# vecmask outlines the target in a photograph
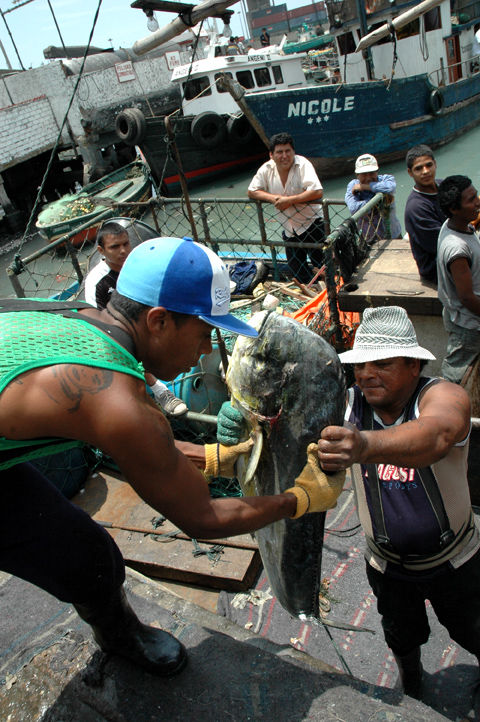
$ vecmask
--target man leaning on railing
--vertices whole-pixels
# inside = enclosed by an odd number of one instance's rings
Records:
[[[259,168],[248,188],[248,197],[254,200],[272,203],[278,211],[278,217],[283,226],[282,237],[285,241],[296,242],[318,243],[318,248],[306,248],[286,246],[286,256],[291,273],[296,280],[303,284],[309,284],[315,276],[319,277],[324,261],[322,246],[325,239],[325,232],[322,205],[314,202],[320,200],[323,195],[323,187],[312,164],[307,158],[295,154],[293,137],[286,133],[277,133],[270,140],[270,159]],[[309,267],[307,253],[314,268]]]

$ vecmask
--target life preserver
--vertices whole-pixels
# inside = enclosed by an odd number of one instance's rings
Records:
[[[226,139],[226,126],[224,118],[217,113],[209,112],[204,112],[194,118],[191,125],[191,135],[195,143],[205,148],[214,148]]]
[[[429,103],[431,111],[433,115],[438,115],[442,112],[444,105],[444,97],[442,91],[438,88],[434,88],[431,92],[429,98]]]
[[[144,139],[146,130],[146,123],[145,118],[141,110],[137,108],[127,108],[119,113],[116,118],[115,125],[116,134],[118,138],[128,145],[135,145],[140,143]]]
[[[227,122],[227,132],[229,141],[233,144],[238,146],[250,143],[253,137],[254,131],[251,125],[243,113],[240,115],[230,117]]]

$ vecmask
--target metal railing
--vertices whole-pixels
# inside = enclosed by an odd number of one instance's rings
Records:
[[[480,72],[480,55],[476,55],[469,59],[446,66],[444,66],[428,74],[428,81],[435,87],[442,87],[453,84],[459,81],[472,76]]]
[[[280,278],[285,260],[285,247],[316,248],[314,243],[299,243],[293,240],[282,240],[282,224],[273,205],[242,198],[190,198],[191,214],[187,212],[185,199],[158,197],[142,203],[122,204],[118,207],[119,216],[126,212],[150,225],[159,236],[189,236],[207,245],[227,259],[240,261],[246,258],[263,260],[272,266],[274,280]],[[28,236],[6,271],[17,297],[49,297],[64,298],[77,293],[93,257],[99,258],[91,241],[74,245],[71,240],[89,225],[85,224],[45,245],[36,233]],[[382,211],[382,195],[378,194],[354,216],[363,234],[369,234],[373,237],[381,231],[382,237],[389,234],[388,209]],[[330,236],[351,215],[342,199],[326,199],[322,202],[328,245],[333,242]],[[97,217],[98,222],[107,216],[106,212]]]

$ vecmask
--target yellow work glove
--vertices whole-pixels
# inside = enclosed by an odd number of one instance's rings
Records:
[[[295,486],[285,491],[293,494],[297,497],[297,507],[296,512],[291,518],[295,519],[307,513],[324,511],[335,506],[344,484],[345,478],[345,471],[343,470],[329,476],[320,468],[318,457],[318,447],[317,443],[311,443],[307,448],[307,463],[299,476],[295,481]]]
[[[253,445],[253,441],[249,438],[248,440],[232,446],[225,446],[219,443],[209,444],[205,444],[205,466],[204,475],[207,477],[222,477],[231,478],[235,477],[235,463],[240,455],[249,452]]]

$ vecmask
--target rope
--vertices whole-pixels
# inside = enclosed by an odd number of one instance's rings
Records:
[[[423,15],[420,19],[420,23],[419,44],[422,55],[423,61],[427,61],[429,57],[429,53],[425,25],[425,19]]]
[[[26,228],[22,237],[19,250],[15,257],[15,261],[20,258],[20,250],[23,246],[28,235],[42,194],[44,186],[52,165],[54,157],[60,141],[62,132],[67,120],[68,114],[70,110],[82,77],[86,60],[92,39],[95,28],[97,22],[102,0],[99,0],[95,14],[87,45],[85,50],[77,80],[74,87],[69,103],[64,115],[55,144],[52,149],[48,164],[41,182],[34,205],[29,218]]]
[[[392,62],[391,75],[389,81],[387,85],[387,90],[389,90],[391,85],[392,80],[395,72],[395,67],[398,60],[397,47],[397,38],[395,28],[393,25],[392,21],[388,21],[388,26],[390,33],[390,38],[393,44],[393,57]]]
[[[179,170],[174,156],[171,151],[171,147],[172,141],[165,135],[166,146],[167,145],[164,164],[160,178],[159,187],[161,187],[163,183],[167,166],[169,160],[171,160],[177,170]],[[188,84],[197,52],[198,45],[203,24],[203,20],[202,19],[198,34],[193,33],[195,38],[195,40],[191,57],[189,69],[184,86],[185,89],[188,85]],[[182,104],[185,99],[185,92],[183,89],[181,96]],[[183,16],[179,14],[179,18],[189,27],[194,27],[185,23]],[[175,115],[180,111],[176,110],[170,115]],[[175,135],[175,125],[173,123],[172,130]],[[204,91],[198,95],[201,95]]]
[[[345,659],[339,649],[332,635],[328,626],[324,625],[323,626],[336,652],[342,666],[346,673],[351,677],[354,677]]]

